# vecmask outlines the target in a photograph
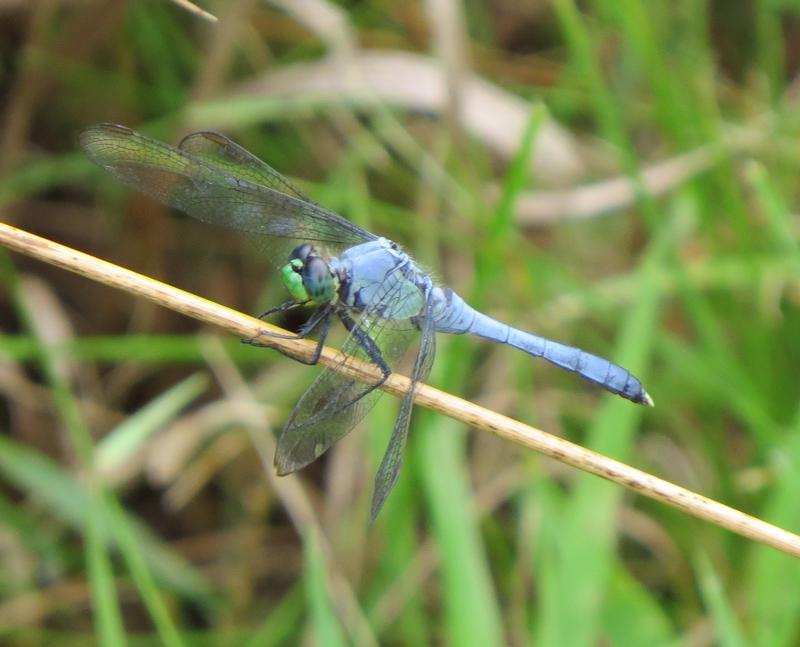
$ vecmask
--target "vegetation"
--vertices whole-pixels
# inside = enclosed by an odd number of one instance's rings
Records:
[[[303,186],[316,201],[399,243],[473,304],[502,320],[613,359],[640,376],[657,406],[647,411],[516,351],[470,339],[440,336],[431,384],[693,489],[788,530],[800,531],[800,250],[798,240],[797,10],[788,2],[737,3],[651,0],[427,3],[222,3],[217,24],[166,1],[0,3],[0,219],[246,312],[258,313],[286,298],[271,262],[235,234],[203,225],[121,187],[77,152],[77,133],[90,123],[119,122],[173,144],[191,130],[220,130]],[[0,352],[0,639],[4,644],[483,645],[795,645],[800,639],[800,561],[429,411],[416,411],[402,476],[374,527],[367,524],[373,479],[399,404],[386,395],[356,431],[301,473],[278,479],[272,469],[273,442],[294,402],[319,372],[268,350],[252,348],[210,327],[54,267],[3,250]]]

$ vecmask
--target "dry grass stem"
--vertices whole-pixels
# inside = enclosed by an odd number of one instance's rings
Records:
[[[173,0],[171,1],[189,12],[203,19],[213,23],[218,22],[218,18],[209,12],[202,9],[189,0]]]
[[[639,494],[654,499],[748,538],[800,557],[800,537],[787,531],[657,477],[427,385],[422,385],[417,388],[416,403],[449,416],[456,420],[537,451],[555,459],[619,484]],[[148,299],[153,302],[208,323],[221,327],[242,338],[251,338],[266,330],[286,334],[281,329],[239,312],[110,263],[0,222],[0,243],[11,249],[76,273],[91,279]],[[308,341],[262,337],[264,343],[302,357],[310,357],[315,344]],[[363,380],[375,380],[380,373],[367,363],[352,362],[342,369],[347,375]],[[409,379],[394,373],[382,388],[396,396],[402,396],[409,388]],[[332,365],[342,357],[335,349],[325,348],[320,361],[325,365]]]

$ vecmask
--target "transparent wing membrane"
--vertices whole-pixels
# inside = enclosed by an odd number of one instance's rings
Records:
[[[308,203],[317,204],[276,170],[228,138],[218,133],[207,131],[203,131],[188,135],[180,143],[178,148],[194,156],[204,160],[237,177],[241,177],[253,183],[291,196]]]
[[[245,232],[256,244],[267,252],[276,266],[284,264],[291,249],[302,242],[317,243],[335,252],[377,237],[343,218],[311,202],[276,171],[220,135],[201,133],[185,138],[183,150],[151,139],[122,126],[103,124],[89,128],[81,133],[80,144],[90,158],[126,184],[164,203],[179,209],[200,220]]]
[[[374,522],[396,482],[401,468],[414,401],[414,396],[418,382],[427,380],[435,355],[435,324],[432,314],[430,301],[426,300],[424,313],[419,322],[421,331],[420,344],[411,375],[411,386],[402,403],[387,449],[375,478],[373,495],[369,521]]]

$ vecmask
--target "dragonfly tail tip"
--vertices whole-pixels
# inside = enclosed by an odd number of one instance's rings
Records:
[[[650,407],[654,407],[654,401],[650,395],[645,391],[644,390],[641,402],[646,406]]]

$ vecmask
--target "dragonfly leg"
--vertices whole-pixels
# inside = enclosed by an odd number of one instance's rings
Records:
[[[261,345],[256,341],[261,337],[269,337],[283,339],[306,339],[327,313],[325,307],[317,309],[308,320],[303,325],[297,334],[288,334],[276,333],[262,329],[256,336],[242,340],[243,343],[257,346]],[[274,313],[291,309],[294,307],[303,305],[308,302],[302,302],[290,301],[271,309],[259,317],[259,320]]]
[[[251,345],[261,347],[268,347],[258,342],[259,337],[267,337],[283,339],[306,339],[318,325],[322,324],[320,330],[320,335],[314,352],[311,357],[307,359],[298,357],[278,347],[270,346],[282,354],[298,362],[309,365],[314,365],[318,363],[319,359],[330,329],[331,321],[331,308],[324,307],[317,310],[312,316],[301,328],[297,334],[293,335],[285,335],[266,331],[262,331],[254,337],[242,340],[242,342]]]
[[[258,319],[262,320],[274,314],[287,311],[306,304],[308,302],[300,302],[293,300],[291,300],[269,309],[257,317]],[[294,339],[299,337],[292,335],[283,335],[276,333],[272,333],[268,331],[261,331],[258,335],[248,338],[242,340],[242,343],[258,346],[257,339],[262,336],[269,336],[281,338],[289,338]]]
[[[257,318],[262,320],[272,315],[277,313],[282,312],[304,305],[308,303],[308,301],[301,302],[292,300],[271,308],[257,317]]]
[[[352,336],[354,340],[367,355],[372,363],[373,363],[381,370],[382,376],[374,383],[369,385],[367,390],[359,394],[358,398],[346,404],[348,406],[381,386],[388,378],[391,374],[391,370],[383,358],[380,350],[374,340],[362,329],[358,325],[347,312],[340,309],[337,313],[344,326]]]
[[[320,333],[315,350],[311,357],[306,359],[290,356],[298,362],[308,365],[316,365],[318,362],[330,329],[332,319],[330,310],[325,308],[326,312],[324,317],[321,321]],[[281,348],[275,348],[280,352],[288,356]],[[306,337],[312,331],[310,330],[306,333]],[[312,321],[310,319],[306,325]],[[301,329],[301,334],[304,332]],[[314,327],[317,325],[315,322]]]

